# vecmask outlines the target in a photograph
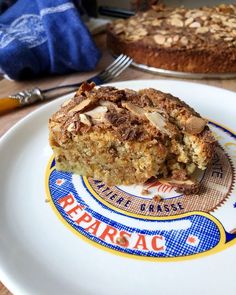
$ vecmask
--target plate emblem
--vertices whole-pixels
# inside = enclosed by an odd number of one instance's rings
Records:
[[[231,245],[236,242],[236,219],[232,218],[236,213],[235,171],[236,163],[236,135],[227,129],[211,121],[210,126],[219,142],[212,161],[207,170],[196,175],[200,183],[200,190],[198,194],[188,195],[176,193],[175,188],[160,180],[149,182],[144,185],[120,186],[109,187],[101,181],[92,179],[61,171],[55,170],[55,161],[51,158],[46,173],[46,189],[50,204],[59,217],[72,231],[93,244],[113,253],[140,259],[164,261],[171,261],[195,258],[215,253]],[[148,194],[143,194],[144,189]]]

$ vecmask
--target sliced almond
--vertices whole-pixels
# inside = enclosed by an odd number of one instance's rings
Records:
[[[67,100],[62,104],[62,107],[64,107],[68,105],[71,101],[71,99]]]
[[[183,44],[185,47],[188,43],[188,41],[187,37],[183,36],[183,38],[182,36],[180,40],[181,44]]]
[[[187,26],[191,24],[194,20],[192,17],[190,17],[186,19],[185,24]]]
[[[80,117],[80,121],[84,124],[90,126],[91,126],[91,122],[88,117],[88,116],[84,114],[80,114],[79,117]]]
[[[202,132],[205,127],[207,123],[208,122],[204,119],[199,117],[193,116],[189,118],[188,118],[185,124],[185,131],[191,134],[198,134]]]
[[[104,106],[98,106],[93,109],[89,111],[84,113],[84,114],[89,116],[91,117],[93,122],[96,123],[100,123],[106,120],[104,119],[105,115],[108,110],[108,108]]]
[[[141,108],[129,102],[122,102],[122,107],[126,108],[127,109],[135,115],[142,118],[142,119],[146,119],[146,117],[144,109]]]
[[[142,28],[138,28],[135,32],[138,36],[143,37],[147,35],[148,33],[146,29]]]
[[[224,41],[232,41],[236,38],[231,37],[228,37],[224,38]]]
[[[173,18],[171,19],[170,20],[170,24],[173,26],[179,27],[183,27],[184,25],[183,21],[178,18]]]
[[[170,44],[173,42],[173,38],[172,37],[168,37],[167,39],[167,43],[171,43]]]
[[[57,120],[65,116],[66,115],[62,112],[60,111],[55,114],[53,119]]]
[[[196,29],[196,33],[203,34],[208,32],[210,30],[206,27],[200,27]]]
[[[151,24],[153,26],[157,26],[161,25],[161,20],[157,19],[156,19],[152,21]]]
[[[236,22],[231,22],[227,21],[229,22],[224,22],[224,25],[229,27],[232,28],[236,28]]]
[[[81,102],[73,108],[68,112],[69,115],[79,112],[83,110],[87,107],[92,104],[93,101],[92,100],[88,98],[89,99],[86,99]]]
[[[108,108],[112,108],[111,107],[116,109],[119,110],[123,110],[117,106],[118,105],[113,102],[105,100],[100,100],[99,103],[100,106],[104,106]]]
[[[60,132],[61,131],[61,127],[60,124],[58,124],[54,122],[53,121],[50,125],[50,129],[51,128],[53,132]]]
[[[68,133],[69,132],[73,132],[75,129],[75,124],[74,123],[70,123],[68,127],[67,128]]]
[[[201,24],[198,22],[194,22],[190,24],[189,27],[192,28],[197,28],[201,27]]]
[[[180,37],[178,36],[180,35],[176,35],[173,37],[173,41],[176,42],[178,41]]]
[[[173,134],[172,133],[167,126],[167,122],[163,116],[159,113],[157,112],[154,112],[150,113],[145,113],[146,118],[150,121],[150,123],[160,131],[165,134],[167,134],[170,138]]]
[[[129,24],[134,25],[134,26],[138,24],[138,22],[134,19],[130,19],[129,22]]]
[[[162,35],[158,35],[160,34],[156,35],[153,36],[154,40],[156,43],[161,45],[165,43],[166,38]]]

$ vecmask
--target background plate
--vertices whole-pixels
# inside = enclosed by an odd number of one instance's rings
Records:
[[[145,71],[148,72],[165,76],[178,78],[187,79],[232,79],[236,77],[236,73],[197,73],[183,72],[167,70],[159,68],[152,67],[145,65],[132,62],[132,66],[134,66],[134,67]]]
[[[114,294],[175,294],[224,294],[231,295],[235,294],[236,286],[235,276],[236,272],[236,247],[233,246],[217,254],[193,260],[177,262],[152,262],[135,260],[114,255],[90,245],[71,232],[60,222],[48,203],[45,202],[45,193],[44,182],[46,165],[52,153],[48,143],[48,134],[47,123],[50,116],[68,96],[66,96],[52,102],[32,113],[12,128],[0,141],[0,153],[1,157],[0,168],[0,185],[1,189],[0,202],[0,280],[15,294],[78,294],[82,295],[93,294],[99,295]],[[170,81],[141,80],[115,83],[111,85],[136,89],[150,87],[157,88],[180,97],[200,112],[203,116],[235,130],[236,122],[235,114],[236,104],[236,94],[222,89],[193,83]]]

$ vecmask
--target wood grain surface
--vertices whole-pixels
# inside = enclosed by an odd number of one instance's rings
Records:
[[[105,34],[101,34],[96,36],[95,40],[98,46],[101,50],[103,55],[95,71],[83,73],[76,73],[68,75],[62,76],[51,76],[45,77],[38,79],[29,81],[25,81],[19,82],[7,80],[0,76],[0,97],[6,97],[19,91],[24,89],[31,88],[36,86],[42,89],[52,87],[58,85],[66,84],[83,81],[90,77],[94,75],[103,69],[110,63],[114,60],[106,49]],[[35,110],[44,104],[49,102],[43,102],[34,105],[18,109],[0,116],[0,137],[16,123],[22,118],[31,112]],[[113,81],[118,81],[140,79],[166,79],[166,77],[156,75],[141,71],[130,67],[117,78]],[[236,79],[224,80],[188,80],[188,81],[206,84],[216,86],[230,90],[236,91]],[[4,285],[0,283],[0,295],[9,295],[11,294]],[[177,80],[183,80],[182,78]],[[236,100],[236,94],[235,97]]]

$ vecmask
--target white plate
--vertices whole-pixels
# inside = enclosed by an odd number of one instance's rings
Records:
[[[78,294],[82,295],[93,294],[99,295],[112,294],[182,294],[222,294],[233,295],[236,291],[236,249],[234,245],[216,253],[205,256],[183,261],[162,260],[153,261],[132,259],[106,251],[80,238],[60,221],[50,205],[45,201],[46,197],[44,182],[45,176],[45,170],[52,153],[48,143],[48,135],[47,122],[49,117],[65,99],[64,97],[50,103],[29,115],[11,129],[0,141],[0,171],[1,175],[0,182],[1,193],[0,198],[0,280],[15,294]],[[141,80],[121,82],[111,84],[120,88],[126,87],[135,89],[153,87],[180,97],[192,106],[204,116],[232,130],[236,130],[236,93],[217,88],[203,85],[184,82],[170,81]],[[230,222],[236,223],[235,212],[231,210],[228,218],[215,214],[225,227],[230,227]]]

